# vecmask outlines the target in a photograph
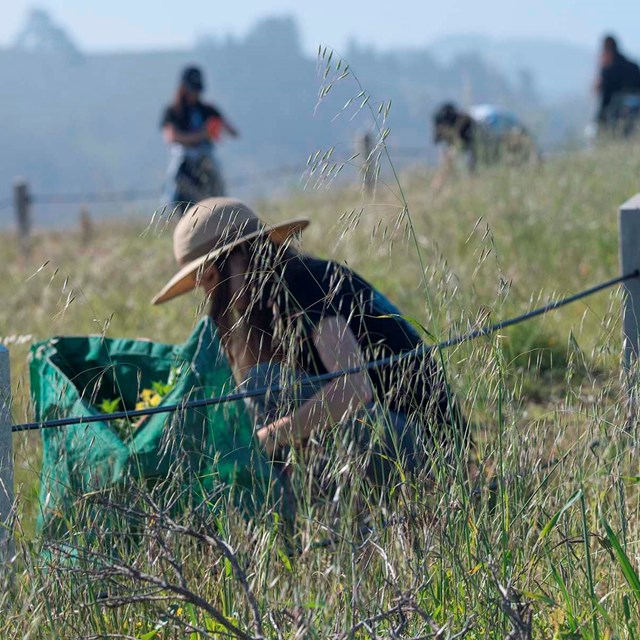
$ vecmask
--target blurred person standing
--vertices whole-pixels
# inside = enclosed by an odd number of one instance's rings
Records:
[[[621,133],[626,136],[631,134],[640,117],[640,67],[621,53],[616,38],[608,34],[603,40],[599,64],[599,71],[595,86],[600,101],[597,118],[599,132],[606,131]]]
[[[215,146],[224,132],[236,138],[239,132],[226,118],[216,106],[203,102],[201,96],[204,89],[203,73],[197,66],[189,66],[183,70],[174,100],[165,110],[162,117],[161,124],[164,139],[170,146],[170,159],[165,190],[165,204],[173,206],[175,212],[181,215],[190,203],[199,201],[204,198],[225,195],[225,187],[219,162],[215,154]]]

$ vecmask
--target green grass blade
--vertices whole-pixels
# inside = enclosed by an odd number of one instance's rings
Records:
[[[603,515],[601,515],[600,519],[613,550],[615,556],[619,564],[625,578],[631,589],[636,600],[640,605],[640,578],[635,570],[616,535],[613,531]]]
[[[561,509],[555,513],[542,530],[537,541],[539,543],[546,537],[547,537],[564,513],[576,502],[582,497],[582,490],[577,490],[569,499]]]

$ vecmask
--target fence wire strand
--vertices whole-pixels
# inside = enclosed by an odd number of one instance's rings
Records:
[[[31,196],[31,202],[34,204],[88,204],[107,203],[130,202],[145,200],[157,199],[161,193],[161,189],[147,190],[131,190],[77,193],[58,193],[35,195]]]
[[[606,281],[577,293],[549,303],[525,313],[489,326],[464,333],[431,345],[425,344],[413,350],[394,355],[349,368],[318,375],[304,377],[296,382],[296,387],[335,380],[344,376],[382,367],[409,359],[426,355],[434,351],[459,345],[465,342],[488,336],[502,329],[521,323],[577,301],[609,288],[640,276],[640,270],[634,271]],[[12,425],[11,432],[19,432],[84,424],[121,419],[130,419],[164,413],[179,413],[186,410],[233,402],[263,396],[269,393],[279,393],[291,388],[285,385],[273,385],[246,391],[240,391],[210,398],[136,410],[64,418],[53,420]]]
[[[89,204],[131,202],[157,199],[161,197],[162,188],[138,190],[132,189],[112,191],[71,193],[54,193],[34,194],[30,196],[30,203],[37,204],[61,205],[66,204]],[[271,179],[288,177],[297,174],[302,175],[307,168],[299,164],[294,165],[285,165],[277,168],[251,174],[249,173],[237,175],[226,179],[227,183],[235,187]],[[0,200],[0,210],[11,208],[14,204],[12,199]]]
[[[111,191],[73,192],[30,194],[30,203],[40,205],[55,205],[92,204],[146,201],[160,198],[163,191],[162,186],[155,189],[124,189]],[[231,186],[238,187],[267,180],[282,178],[289,178],[297,175],[301,177],[313,168],[306,164],[296,163],[298,164],[290,164],[258,172],[241,174],[225,178],[225,182]],[[429,147],[395,147],[390,149],[401,156],[412,157],[423,157],[428,151]],[[14,207],[13,198],[0,199],[0,211]]]
[[[43,205],[80,205],[121,203],[152,200],[161,198],[163,190],[161,186],[155,189],[124,189],[111,191],[69,192],[33,194],[29,194],[30,204]],[[239,187],[261,181],[283,178],[290,178],[297,175],[301,178],[306,172],[310,171],[313,167],[299,163],[286,165],[258,172],[241,174],[224,179],[226,183],[235,187]],[[424,157],[430,149],[426,147],[394,147],[390,149],[394,154],[408,158]],[[14,202],[13,198],[0,199],[0,211],[8,210],[14,208]]]

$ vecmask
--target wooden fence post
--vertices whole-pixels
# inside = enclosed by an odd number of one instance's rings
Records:
[[[89,209],[83,206],[80,210],[79,216],[80,238],[82,246],[88,246],[92,241],[94,234],[94,227],[91,215]]]
[[[360,156],[362,164],[364,187],[367,194],[372,194],[374,190],[376,174],[374,160],[372,156],[373,144],[373,138],[370,132],[365,132],[358,138],[356,151]]]
[[[30,208],[31,202],[27,181],[23,178],[17,178],[14,183],[14,206],[15,210],[18,239],[23,254],[26,258],[30,252],[31,212]]]
[[[619,246],[621,271],[623,275],[640,269],[640,195],[639,193],[621,206],[619,210]],[[626,294],[623,309],[623,343],[625,367],[628,373],[636,366],[640,350],[639,346],[640,320],[640,277],[625,281]]]
[[[0,559],[10,553],[12,546],[12,537],[10,528],[12,524],[13,486],[13,466],[11,420],[10,405],[11,396],[9,352],[4,346],[0,344]]]

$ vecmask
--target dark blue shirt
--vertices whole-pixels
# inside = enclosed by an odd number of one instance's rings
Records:
[[[164,112],[161,121],[161,128],[170,123],[180,132],[187,133],[197,131],[201,129],[209,118],[222,118],[222,115],[218,109],[212,105],[199,102],[193,105],[183,105],[182,109],[178,109],[173,105],[167,107]]]
[[[640,69],[637,64],[629,60],[621,54],[617,54],[614,59],[611,65],[602,69],[600,80],[601,101],[599,115],[599,120],[605,120],[608,114],[607,111],[616,95],[625,94],[640,94]]]
[[[289,324],[298,322],[302,333],[299,343],[299,364],[308,374],[323,374],[326,370],[313,344],[312,334],[322,318],[340,316],[345,319],[356,338],[367,362],[413,350],[422,345],[422,339],[413,327],[390,301],[363,278],[345,266],[333,262],[301,255],[287,261],[282,275],[284,282],[280,292],[278,305]],[[422,355],[391,364],[369,372],[374,391],[379,399],[385,399],[393,410],[406,412],[423,409],[431,394],[436,368],[431,355]]]

